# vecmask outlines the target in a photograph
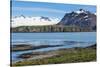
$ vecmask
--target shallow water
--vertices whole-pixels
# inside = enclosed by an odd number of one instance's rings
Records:
[[[12,43],[11,42],[12,46],[14,44],[23,44],[21,43],[36,45],[63,45],[65,46],[55,47],[45,48],[34,50],[25,51],[17,52],[12,52],[12,60],[19,60],[19,58],[16,58],[17,56],[23,53],[25,53],[35,51],[43,51],[56,50],[62,48],[67,48],[80,47],[84,47],[92,45],[96,43],[96,32],[69,32],[71,33],[67,32],[69,33],[63,32],[65,33],[12,33],[12,41],[11,39]]]

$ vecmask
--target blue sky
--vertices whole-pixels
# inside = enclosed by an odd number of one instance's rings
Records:
[[[51,3],[36,2],[21,1],[17,1],[13,0],[12,3],[12,16],[18,16],[22,15],[29,16],[42,16],[51,17],[62,18],[65,14],[65,13],[73,11],[76,11],[80,9],[83,9],[91,11],[92,13],[96,13],[96,6],[92,5],[94,6],[90,5],[83,5],[69,4],[65,4]]]

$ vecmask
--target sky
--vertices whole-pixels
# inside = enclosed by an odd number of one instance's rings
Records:
[[[64,13],[80,10],[78,9],[82,9],[90,11],[93,13],[96,13],[96,6],[92,5],[94,6],[90,5],[80,5],[76,4],[78,5],[74,4],[66,4],[56,3],[52,3],[38,2],[22,1],[12,0],[12,4],[11,9],[12,7],[11,12],[12,10],[12,16],[18,16],[22,15],[27,16],[43,16],[50,17],[61,18],[66,14]]]

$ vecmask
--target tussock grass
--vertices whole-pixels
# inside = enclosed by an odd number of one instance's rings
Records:
[[[60,54],[57,56],[55,56],[47,58],[40,59],[30,60],[26,60],[17,62],[11,65],[15,67],[16,66],[20,66],[33,65],[37,65],[48,64],[52,64],[65,63],[70,63],[83,62],[96,61],[96,49],[92,48],[79,48],[75,49],[70,49],[58,50],[57,54],[58,53]]]

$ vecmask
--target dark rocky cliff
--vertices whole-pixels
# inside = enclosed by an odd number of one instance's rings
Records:
[[[86,11],[82,9],[81,9],[78,11],[74,12],[74,11],[70,13],[66,13],[65,15],[57,25],[65,25],[74,26],[78,26],[82,28],[87,27],[89,27],[93,29],[94,30],[96,30],[96,15],[90,12],[91,11]]]

